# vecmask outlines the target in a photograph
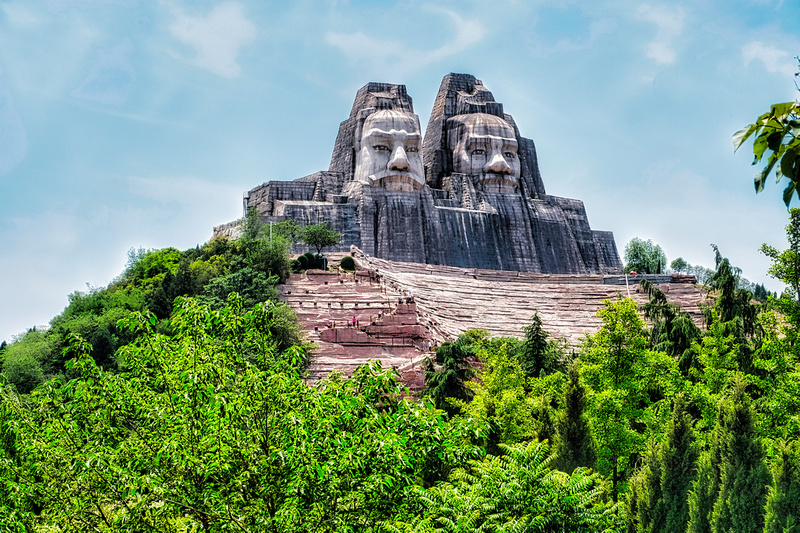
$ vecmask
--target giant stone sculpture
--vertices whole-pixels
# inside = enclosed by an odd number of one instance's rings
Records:
[[[264,221],[278,221],[290,218],[301,224],[327,222],[343,236],[337,251],[348,251],[353,244],[368,255],[391,260],[463,267],[567,274],[619,272],[621,265],[612,232],[591,230],[582,201],[546,195],[533,142],[521,136],[515,123],[479,80],[468,74],[449,74],[443,78],[423,140],[412,102],[403,85],[371,82],[358,91],[349,117],[340,125],[329,169],[290,182],[270,181],[245,194],[245,209],[256,208]]]

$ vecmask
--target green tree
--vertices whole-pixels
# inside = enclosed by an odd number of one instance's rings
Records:
[[[800,176],[798,172],[800,165],[800,102],[788,102],[772,105],[768,113],[763,114],[753,123],[736,132],[733,137],[734,151],[738,150],[747,139],[754,135],[753,147],[754,159],[752,164],[756,165],[767,155],[767,165],[756,174],[754,181],[756,192],[760,193],[763,189],[767,178],[774,168],[778,183],[785,177],[789,180],[783,192],[783,200],[787,208],[796,192],[800,194],[797,187]]]
[[[526,391],[526,387],[529,383],[516,358],[509,354],[507,345],[496,348],[484,349],[480,356],[483,366],[482,372],[477,376],[477,380],[466,383],[471,399],[468,403],[462,400],[453,402],[464,415],[484,421],[488,424],[489,430],[485,446],[488,453],[496,454],[501,452],[497,446],[499,443],[512,444],[536,438],[541,427],[533,417],[535,409],[534,400]]]
[[[667,258],[660,245],[655,244],[650,240],[644,241],[635,237],[625,246],[624,256],[625,264],[624,271],[627,272],[635,271],[641,274],[661,274],[667,266]]]
[[[797,304],[800,300],[800,209],[793,208],[789,210],[790,223],[785,228],[789,246],[788,250],[780,251],[766,244],[762,244],[760,252],[771,259],[772,263],[768,271],[768,275],[784,283],[788,286],[787,292]]]
[[[556,459],[555,466],[568,473],[579,467],[594,468],[596,459],[595,443],[592,438],[591,429],[585,412],[586,406],[586,392],[580,381],[577,365],[572,365],[569,370],[569,376],[564,401],[564,410],[560,415],[556,427],[557,435],[554,448]]]
[[[588,336],[581,349],[579,364],[581,375],[590,390],[589,407],[594,435],[598,450],[598,470],[611,477],[612,497],[616,502],[621,486],[628,478],[632,455],[644,452],[644,444],[651,432],[661,432],[667,410],[658,408],[673,395],[680,380],[677,363],[664,353],[649,351],[645,324],[639,316],[636,304],[631,298],[616,302],[604,301],[604,308],[597,312],[604,322],[597,334]]]
[[[264,273],[268,276],[276,276],[281,283],[287,279],[290,273],[290,264],[288,256],[290,242],[284,237],[276,236],[270,240],[260,239],[252,241],[246,244],[245,259],[246,265],[258,272]]]
[[[679,305],[669,302],[664,292],[648,280],[644,279],[639,283],[649,297],[648,301],[642,308],[646,319],[650,321],[652,325],[650,332],[650,349],[664,351],[669,355],[679,360],[682,373],[687,377],[692,363],[691,346],[701,335],[700,329],[696,325],[690,315],[682,310]]]
[[[689,272],[689,270],[692,266],[682,258],[680,257],[670,262],[670,268],[676,272]]]
[[[6,346],[0,359],[0,370],[7,383],[14,385],[17,391],[27,394],[46,379],[47,356],[56,349],[54,337],[45,331],[33,329],[16,338],[12,344]]]
[[[466,401],[472,397],[472,391],[465,385],[475,373],[468,358],[473,354],[466,344],[466,342],[445,342],[436,349],[436,363],[442,366],[437,370],[433,361],[427,359],[425,363],[425,382],[428,394],[432,399],[436,407],[444,410],[451,414],[457,412],[457,407],[452,404],[450,399]]]
[[[246,306],[252,306],[258,303],[270,300],[277,300],[279,293],[275,287],[279,280],[277,275],[272,276],[249,267],[245,267],[230,274],[212,279],[206,286],[200,296],[199,300],[210,305],[215,308],[220,308],[224,306],[230,293],[236,292],[243,298]]]
[[[517,354],[521,366],[528,377],[539,377],[542,373],[547,374],[564,370],[563,352],[557,342],[548,339],[549,335],[543,328],[541,319],[537,311],[531,318],[531,323],[523,328],[525,335]]]
[[[250,207],[247,211],[244,220],[240,222],[242,230],[241,238],[246,241],[250,241],[259,238],[263,228],[264,224],[260,219],[260,215],[257,209]]]
[[[719,492],[711,516],[711,533],[726,533],[730,531],[761,531],[764,527],[764,512],[770,476],[764,460],[764,453],[755,430],[754,416],[749,397],[745,391],[746,383],[739,378],[735,384],[730,400],[723,403],[724,433],[720,443],[723,447],[721,456]]]
[[[323,248],[338,245],[341,238],[341,234],[333,229],[329,228],[328,223],[326,222],[321,224],[307,225],[302,227],[300,235],[301,241],[306,245],[315,247],[319,255]]]
[[[720,475],[725,434],[724,420],[720,411],[712,436],[711,448],[701,455],[698,462],[697,478],[693,481],[688,499],[689,517],[687,533],[711,533],[711,516],[719,493]]]
[[[674,402],[664,441],[660,458],[661,472],[660,498],[657,514],[660,521],[654,531],[666,533],[685,533],[689,518],[688,494],[697,469],[698,450],[694,437],[691,418],[687,411],[687,405],[683,397],[677,396]]]
[[[772,473],[774,482],[770,489],[767,497],[764,533],[800,533],[800,446],[796,441],[791,443],[782,443],[774,460]]]
[[[179,298],[170,320],[171,336],[157,334],[155,316],[135,314],[122,322],[141,334],[122,350],[125,372],[111,373],[99,368],[88,354],[90,347],[73,336],[69,379],[47,382],[26,398],[5,388],[0,393],[0,525],[10,531],[97,531],[102,533],[143,531],[288,532],[315,531],[380,531],[400,513],[420,505],[417,485],[440,483],[454,468],[480,456],[470,441],[485,431],[470,420],[454,417],[451,421],[427,403],[398,400],[402,392],[394,374],[375,363],[346,380],[334,376],[310,388],[302,379],[302,353],[295,347],[279,352],[273,339],[274,314],[266,303],[247,310],[234,294],[223,309],[209,309],[191,299]]]
[[[394,533],[445,531],[455,533],[508,532],[532,533],[537,532],[576,532],[619,531],[621,526],[617,505],[604,502],[601,477],[579,467],[571,475],[549,468],[553,459],[545,443],[533,442],[522,445],[502,446],[503,455],[490,456],[480,461],[474,460],[451,475],[451,482],[434,487],[421,496],[424,507],[418,518],[410,523],[403,520],[385,529]]]
[[[658,443],[651,441],[647,447],[642,466],[633,478],[631,484],[632,485],[627,504],[628,511],[627,515],[628,531],[632,533],[658,533],[662,532],[663,520],[661,502],[661,477],[662,473],[661,456],[661,448]]]
[[[752,335],[754,331],[756,312],[756,307],[749,303],[752,295],[749,291],[738,288],[742,270],[732,265],[728,259],[722,256],[717,245],[711,244],[715,254],[716,271],[708,280],[708,285],[716,292],[715,299],[715,307],[719,313],[719,317],[722,322],[728,322],[738,318],[742,323],[743,330],[746,335]]]
[[[796,341],[798,333],[796,327],[788,322],[773,309],[761,313],[758,320],[759,328],[762,332],[760,345],[753,358],[753,364],[759,371],[759,377],[755,381],[760,389],[755,405],[759,416],[756,420],[759,433],[767,439],[767,444],[782,441],[792,441],[800,439],[800,363],[800,346]],[[773,446],[770,455],[777,453]]]

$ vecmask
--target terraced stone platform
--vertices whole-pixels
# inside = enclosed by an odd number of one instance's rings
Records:
[[[309,371],[309,378],[313,380],[323,377],[336,368],[349,375],[359,366],[371,359],[379,359],[385,367],[394,367],[400,374],[405,384],[412,390],[423,388],[422,360],[430,354],[422,347],[432,336],[427,328],[419,322],[415,303],[397,303],[402,294],[379,283],[366,272],[344,274],[311,270],[301,274],[292,274],[286,284],[281,287],[281,299],[290,305],[304,325],[309,340],[317,345]]]
[[[421,362],[427,355],[422,342],[442,342],[453,339],[465,331],[475,328],[485,329],[497,336],[521,337],[534,312],[538,312],[545,328],[553,337],[564,338],[571,346],[577,346],[587,333],[596,332],[602,323],[596,314],[605,300],[629,295],[641,305],[648,300],[637,284],[643,276],[634,276],[626,281],[624,276],[584,275],[553,275],[506,271],[471,269],[389,261],[370,257],[353,248],[351,252],[360,269],[356,274],[315,271],[292,275],[281,289],[283,299],[293,308],[304,325],[311,341],[317,344],[310,370],[310,378],[317,379],[338,368],[348,375],[358,366],[370,359],[380,359],[385,366],[395,367],[411,390],[423,387]],[[667,294],[669,300],[678,303],[700,324],[701,312],[698,305],[705,297],[690,276],[647,276]],[[414,302],[406,303],[410,294]]]
[[[566,339],[570,345],[577,346],[587,333],[595,333],[602,323],[596,315],[604,300],[628,295],[642,305],[648,299],[638,286],[639,279],[648,277],[666,293],[669,301],[678,303],[700,324],[702,315],[698,304],[704,300],[706,294],[696,286],[692,276],[632,276],[625,285],[625,276],[593,275],[558,275],[521,272],[457,268],[411,263],[399,263],[366,256],[354,248],[351,253],[362,269],[376,273],[382,284],[396,291],[413,295],[422,320],[428,323],[434,338],[441,341],[451,339],[469,329],[482,328],[498,336],[522,337],[523,327],[529,324],[533,313],[538,312],[545,328],[552,336]]]

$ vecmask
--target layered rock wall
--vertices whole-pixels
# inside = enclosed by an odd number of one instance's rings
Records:
[[[266,223],[291,218],[301,225],[326,222],[343,236],[339,244],[327,250],[346,252],[354,244],[370,256],[397,261],[472,268],[572,274],[620,272],[621,264],[612,233],[592,230],[582,201],[546,195],[533,141],[521,136],[515,123],[478,79],[466,74],[448,74],[443,80],[423,139],[410,97],[402,85],[371,82],[358,91],[349,117],[340,125],[329,169],[290,182],[272,181],[258,186],[245,194],[246,208],[255,208]],[[220,226],[218,234],[231,234],[230,226]],[[305,251],[304,247],[296,246],[294,252]]]

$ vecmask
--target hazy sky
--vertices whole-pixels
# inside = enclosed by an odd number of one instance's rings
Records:
[[[793,0],[672,0],[668,2],[491,0],[377,1],[0,0],[0,340],[46,323],[66,306],[68,293],[105,285],[122,271],[130,247],[192,247],[210,239],[212,227],[241,216],[242,192],[268,180],[297,178],[327,168],[339,123],[347,117],[356,91],[370,80],[405,84],[424,126],[442,77],[449,72],[471,73],[481,80],[516,121],[523,135],[535,141],[547,193],[584,200],[592,228],[614,231],[620,254],[634,235],[660,243],[668,256],[713,267],[712,242],[750,279],[781,288],[764,275],[769,262],[756,251],[763,241],[784,248],[787,217],[778,186],[771,180],[763,194],[753,193],[751,156],[745,149],[734,155],[730,135],[775,104],[797,98],[793,77],[800,48],[800,3]]]

